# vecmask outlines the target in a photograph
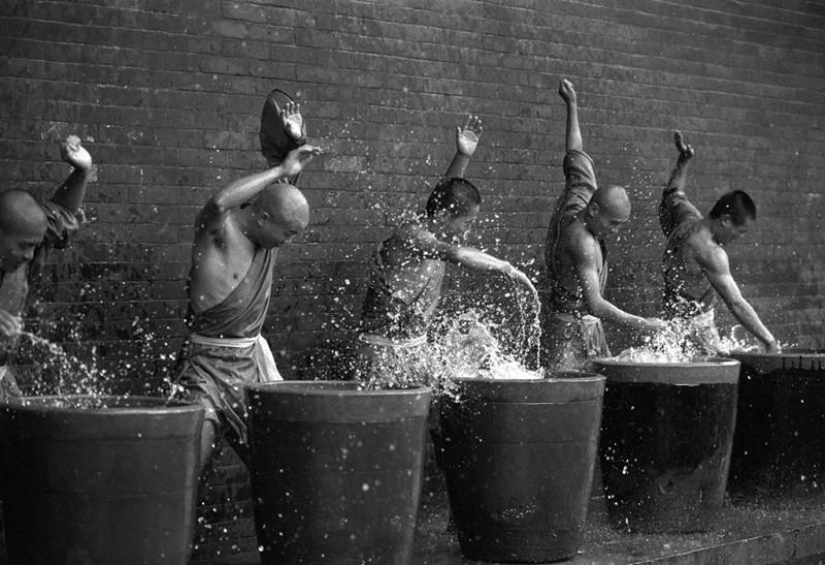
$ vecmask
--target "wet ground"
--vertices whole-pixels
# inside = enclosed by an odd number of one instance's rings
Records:
[[[764,496],[742,496],[726,503],[711,531],[699,534],[673,535],[637,535],[620,532],[609,525],[603,499],[595,498],[590,507],[584,545],[577,556],[564,562],[573,565],[756,565],[781,563],[795,565],[825,565],[825,500],[787,499],[771,499]],[[456,537],[448,531],[448,503],[444,489],[436,488],[425,489],[415,540],[415,552],[410,565],[481,565],[488,562],[463,559]],[[255,555],[237,555],[217,562],[213,565],[256,565],[261,562]]]
[[[609,525],[603,498],[593,498],[589,512],[585,541],[577,556],[561,563],[577,565],[756,565],[780,563],[794,565],[825,565],[825,498],[819,496],[815,502],[810,497],[774,498],[762,494],[742,496],[727,501],[712,529],[706,533],[679,535],[653,535],[629,534],[616,530]],[[437,478],[425,482],[415,541],[414,555],[410,565],[481,565],[486,562],[463,559],[456,537],[448,531],[448,503],[445,490]],[[198,561],[198,565],[260,565],[258,555],[248,553],[225,557],[209,562]],[[4,547],[0,542],[0,565],[9,565]]]

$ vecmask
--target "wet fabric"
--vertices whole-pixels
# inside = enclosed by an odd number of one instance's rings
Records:
[[[663,318],[670,319],[681,317],[692,317],[707,311],[714,306],[715,293],[711,294],[711,299],[708,303],[684,293],[679,276],[679,269],[687,240],[701,227],[703,216],[687,198],[683,191],[670,189],[663,192],[659,213],[661,228],[667,239],[662,259],[662,269],[664,285],[662,306]]]
[[[588,359],[596,357],[611,357],[601,320],[591,315],[578,316],[564,313],[548,313],[544,322],[543,343],[545,366],[551,371],[578,371],[586,369]]]
[[[445,271],[445,263],[439,260],[411,258],[408,265],[395,266],[387,265],[382,258],[383,242],[372,255],[369,283],[363,305],[360,330],[364,333],[382,336],[396,342],[401,342],[426,335],[439,300]]]
[[[235,440],[243,444],[247,443],[246,408],[243,387],[249,383],[268,382],[281,379],[268,344],[261,334],[269,304],[276,250],[257,250],[243,280],[222,302],[201,313],[190,312],[187,322],[192,333],[182,349],[176,374],[176,381],[185,391],[182,395],[185,399],[202,402],[206,408],[206,417],[216,423],[219,437],[228,424],[235,433]]]
[[[19,402],[19,399],[24,395],[18,385],[14,367],[10,366],[0,366],[0,403]]]
[[[587,206],[598,187],[595,176],[592,159],[585,152],[573,150],[568,152],[564,158],[563,169],[566,181],[564,190],[558,201],[550,221],[545,250],[547,288],[545,307],[550,312],[584,313],[587,309],[580,285],[573,288],[565,286],[558,265],[559,256],[561,252],[557,247],[561,238],[561,230],[571,219]],[[607,276],[607,256],[605,244],[600,240],[603,262],[599,275],[600,292],[605,290]]]
[[[383,336],[368,334],[359,334],[358,339],[356,357],[356,378],[367,383],[381,382],[382,387],[401,388],[409,384],[419,382],[427,382],[431,368],[428,357],[428,345],[426,335],[403,341],[394,341]]]

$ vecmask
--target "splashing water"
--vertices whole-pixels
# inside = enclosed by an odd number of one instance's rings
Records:
[[[106,396],[105,386],[111,375],[106,371],[98,367],[94,355],[91,361],[87,363],[68,353],[59,345],[29,332],[20,333],[20,338],[27,348],[33,361],[25,370],[32,374],[31,383],[26,384],[26,394],[32,396],[56,395],[60,397],[83,396],[89,400],[83,406],[102,407],[102,397]],[[67,401],[67,405],[75,406],[79,402],[75,400]]]
[[[469,312],[451,320],[443,339],[434,346],[434,354],[443,360],[443,369],[445,377],[449,379],[472,378],[513,379],[534,379],[543,378],[541,372],[527,369],[522,360],[504,352],[490,325],[483,322],[476,312]],[[538,343],[538,324],[537,320],[528,328],[525,323],[524,333],[530,331],[526,343],[530,346]]]
[[[720,336],[714,327],[691,319],[675,319],[668,322],[665,329],[651,336],[645,338],[645,342],[641,347],[628,348],[615,357],[619,360],[637,363],[680,363],[693,362],[711,357],[727,356],[732,351],[757,351],[759,346],[747,340],[735,337],[739,326],[732,327],[729,337]]]

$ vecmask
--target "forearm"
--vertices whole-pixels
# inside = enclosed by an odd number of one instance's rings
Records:
[[[464,178],[467,167],[470,161],[470,157],[457,151],[445,174],[445,178]]]
[[[476,249],[465,247],[457,247],[451,259],[455,262],[469,268],[482,271],[495,271],[509,274],[516,269],[508,262],[494,257]]]
[[[579,124],[577,108],[577,103],[571,101],[568,105],[566,128],[566,148],[567,152],[572,151],[583,151],[583,142]]]
[[[686,183],[687,171],[689,163],[689,159],[685,159],[680,157],[677,161],[665,188],[665,192],[683,191]]]
[[[777,342],[771,333],[764,325],[756,312],[750,304],[746,300],[729,305],[730,311],[743,327],[763,344],[769,346]]]
[[[213,199],[215,204],[219,209],[226,210],[238,207],[247,202],[255,196],[267,186],[285,175],[283,168],[279,165],[268,170],[245,177],[233,182],[219,192]]]
[[[622,310],[606,300],[601,299],[588,306],[590,313],[602,320],[636,330],[641,330],[645,328],[647,324],[646,319],[626,312]]]
[[[55,203],[65,208],[73,213],[79,209],[85,195],[86,188],[91,176],[91,168],[85,169],[76,167],[63,183],[57,188],[51,200]]]

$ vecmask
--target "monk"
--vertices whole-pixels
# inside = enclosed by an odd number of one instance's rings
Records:
[[[662,270],[664,281],[663,314],[666,319],[679,319],[689,321],[690,334],[687,339],[699,348],[701,354],[718,354],[719,336],[714,321],[714,307],[716,295],[721,296],[726,306],[745,329],[758,339],[768,353],[778,353],[779,349],[776,339],[764,325],[754,309],[743,296],[731,273],[726,247],[735,240],[747,233],[756,218],[756,205],[745,192],[738,190],[729,192],[720,197],[707,217],[703,216],[689,200],[684,192],[688,166],[695,153],[692,147],[684,142],[682,135],[678,130],[673,137],[679,156],[661,198],[659,213],[661,227],[667,240],[662,260]]]
[[[592,159],[584,152],[578,117],[576,92],[572,83],[564,78],[559,85],[559,94],[567,106],[566,135],[566,153],[563,165],[565,186],[551,217],[546,243],[546,286],[542,308],[542,347],[546,368],[559,371],[584,369],[588,358],[610,355],[602,325],[602,319],[632,330],[651,332],[664,328],[663,320],[637,316],[624,311],[603,297],[608,273],[605,240],[627,223],[631,212],[631,205],[624,187],[614,185],[598,188]]]
[[[376,248],[371,260],[370,277],[359,326],[359,377],[380,383],[384,386],[401,386],[428,378],[429,368],[425,366],[428,335],[441,292],[447,262],[480,271],[500,273],[520,282],[534,292],[533,285],[524,273],[509,263],[474,248],[462,245],[463,239],[480,212],[481,198],[476,186],[463,178],[471,157],[476,150],[482,127],[479,118],[471,116],[463,128],[456,127],[456,152],[444,177],[431,191],[423,213],[417,218],[400,226]]]
[[[321,152],[316,146],[302,145],[291,150],[279,164],[265,171],[235,181],[211,197],[197,216],[191,266],[188,282],[188,309],[187,324],[191,333],[181,353],[176,381],[182,387],[184,399],[202,403],[207,411],[201,441],[201,472],[206,471],[219,444],[225,437],[244,462],[249,463],[245,405],[243,385],[281,379],[269,346],[261,334],[269,304],[274,267],[278,250],[306,228],[309,220],[309,206],[303,194],[293,185],[278,181],[298,175],[309,160]],[[289,102],[282,110],[283,127],[296,139],[302,132],[302,120],[298,106]]]
[[[17,345],[17,338],[23,330],[23,316],[30,301],[32,287],[50,249],[62,249],[67,247],[73,235],[78,231],[80,223],[76,215],[82,203],[93,169],[92,157],[82,145],[79,136],[71,135],[60,146],[61,158],[73,168],[66,180],[58,187],[49,201],[40,202],[25,190],[13,188],[0,192],[0,401],[9,401],[22,395],[12,368],[9,364]]]

